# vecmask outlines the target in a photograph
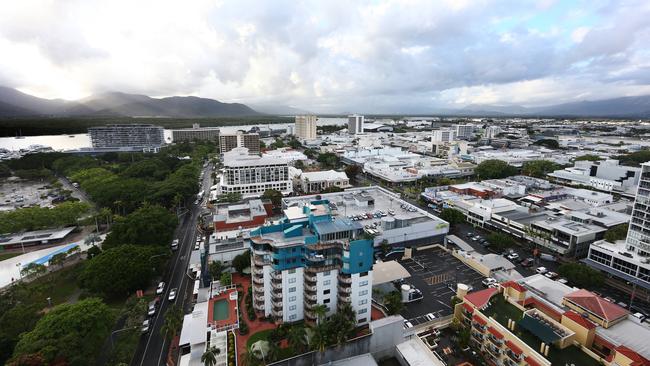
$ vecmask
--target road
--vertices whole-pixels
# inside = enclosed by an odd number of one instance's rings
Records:
[[[161,304],[153,320],[150,332],[142,336],[130,366],[152,366],[165,365],[170,342],[159,332],[164,322],[164,315],[168,308],[174,303],[188,313],[189,305],[189,297],[193,289],[193,281],[187,273],[187,266],[190,254],[196,241],[197,231],[197,220],[201,210],[201,204],[197,205],[192,204],[191,208],[179,218],[180,222],[174,237],[179,239],[179,249],[173,254],[162,279],[166,284],[164,294],[160,296]],[[204,170],[201,190],[208,192],[211,185],[211,163]],[[169,290],[173,288],[178,288],[178,294],[175,302],[167,301]]]

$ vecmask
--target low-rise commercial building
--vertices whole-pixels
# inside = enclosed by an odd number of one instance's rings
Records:
[[[625,166],[620,165],[617,160],[606,160],[604,161],[576,161],[573,167],[571,167],[549,173],[548,176],[554,179],[558,182],[571,185],[581,185],[588,186],[601,191],[622,193],[633,195],[639,182],[639,178],[641,174],[641,168]]]
[[[332,187],[343,189],[351,187],[349,179],[346,173],[333,170],[324,171],[302,172],[299,177],[300,186],[303,193],[317,193]]]

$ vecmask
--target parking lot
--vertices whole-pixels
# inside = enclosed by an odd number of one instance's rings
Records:
[[[423,298],[417,301],[405,304],[405,308],[401,311],[401,315],[415,326],[427,321],[424,316],[429,313],[433,313],[437,317],[445,316],[452,314],[451,299],[455,295],[457,283],[463,283],[478,289],[482,288],[481,282],[484,277],[455,258],[451,254],[439,249],[426,249],[415,253],[411,259],[397,260],[412,276],[405,281],[414,286],[422,292]]]

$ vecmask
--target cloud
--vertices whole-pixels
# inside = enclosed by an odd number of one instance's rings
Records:
[[[0,21],[0,83],[46,97],[78,98],[97,92],[114,90],[158,96],[173,95],[198,95],[222,100],[258,104],[276,103],[321,112],[359,111],[381,113],[419,111],[442,107],[482,103],[535,105],[567,101],[579,96],[592,99],[648,93],[650,56],[648,47],[650,6],[644,1],[584,1],[578,2],[538,1],[532,6],[526,2],[481,0],[473,1],[382,0],[378,1],[282,1],[148,0],[138,1],[116,0],[23,0],[5,4]]]

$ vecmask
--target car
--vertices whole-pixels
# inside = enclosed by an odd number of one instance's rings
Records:
[[[478,240],[478,236],[473,236],[475,237],[471,237],[472,242],[473,241],[477,241]]]
[[[404,329],[412,328],[413,326],[413,324],[409,321],[405,320],[404,323]]]
[[[425,317],[427,320],[428,321],[433,321],[436,317],[433,313],[429,313],[425,315]]]
[[[645,320],[646,318],[647,317],[643,314],[639,312],[635,312],[637,313],[631,314],[635,317],[641,321],[641,322]]]
[[[508,253],[507,259],[511,260],[515,260],[519,258],[519,255],[516,253],[510,253],[509,255]]]
[[[483,285],[487,287],[488,287],[492,284],[496,284],[497,282],[497,280],[493,278],[489,277],[486,277],[482,282]]]
[[[172,251],[176,251],[178,249],[179,243],[179,239],[174,239],[171,244],[171,249]]]
[[[159,301],[159,299],[157,298],[153,300],[148,304],[147,316],[154,316],[156,313],[158,307]]]
[[[150,321],[149,319],[145,319],[142,324],[141,329],[141,333],[144,334],[148,333],[150,329]]]
[[[199,250],[200,248],[201,242],[196,242],[194,248],[194,250]]]
[[[628,306],[625,302],[621,301],[622,302],[619,302],[616,304],[625,309],[629,308],[628,307]]]
[[[389,215],[393,216],[395,215],[395,211],[391,209],[388,211],[388,212]]]
[[[164,282],[160,282],[157,287],[156,292],[157,295],[159,295],[163,293],[164,292],[165,284]]]
[[[544,267],[539,267],[535,269],[536,273],[540,274],[544,274],[549,271]]]
[[[168,297],[168,301],[174,301],[176,299],[177,293],[177,288],[174,288],[170,290]]]
[[[543,275],[548,278],[553,279],[559,276],[557,273],[550,271],[547,272]]]
[[[525,258],[520,264],[521,266],[526,268],[527,267],[532,267],[534,263],[534,259],[532,258]]]

